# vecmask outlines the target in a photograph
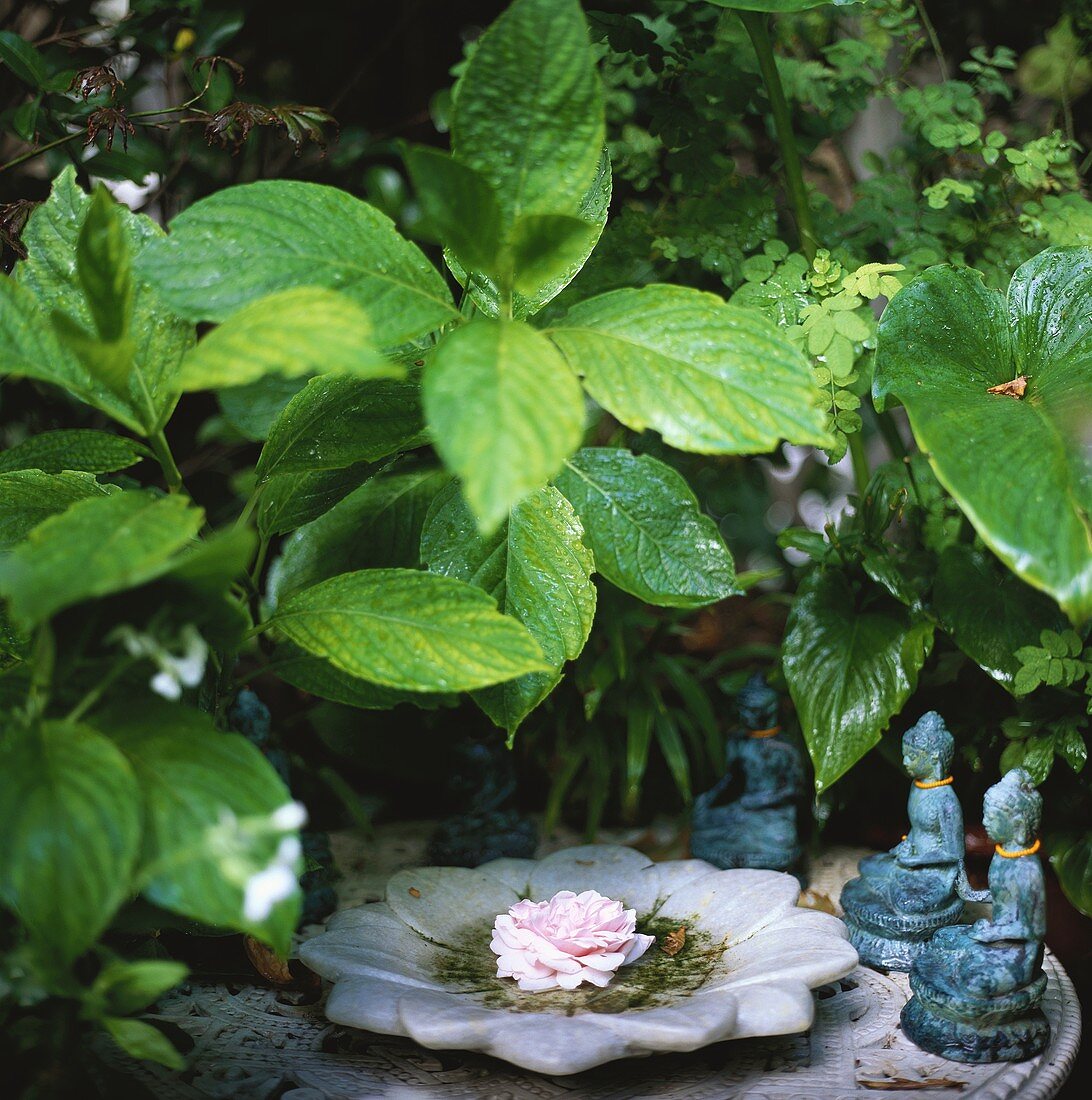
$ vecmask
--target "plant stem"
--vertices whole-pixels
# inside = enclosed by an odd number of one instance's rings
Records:
[[[915,7],[919,18],[928,37],[937,61],[941,80],[947,83],[949,75],[945,58],[936,30],[925,8],[923,0],[915,0]]]
[[[47,707],[51,691],[55,659],[55,640],[49,623],[43,623],[38,629],[35,636],[32,654],[31,675],[27,697],[27,712],[33,717],[41,715]]]
[[[183,491],[184,487],[181,475],[162,429],[147,437],[154,454],[163,471],[169,493]]]
[[[84,696],[73,708],[66,717],[67,722],[76,722],[93,707],[98,703],[105,693],[122,675],[136,664],[139,659],[133,658],[126,661],[120,662],[93,687]]]
[[[870,469],[864,447],[862,433],[858,431],[848,436],[848,442],[855,483],[859,494],[863,496],[870,479]]]
[[[770,103],[784,168],[785,182],[793,208],[801,249],[810,264],[816,255],[817,239],[812,220],[799,152],[792,129],[791,116],[778,71],[764,13],[740,10],[739,14],[751,38]]]

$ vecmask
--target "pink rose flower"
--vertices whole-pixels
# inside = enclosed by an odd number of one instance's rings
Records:
[[[560,891],[547,902],[520,901],[495,919],[491,950],[497,955],[497,976],[515,978],[521,990],[536,992],[560,988],[572,991],[585,981],[602,988],[608,984],[620,966],[637,961],[654,941],[656,937],[635,933],[636,913],[590,889],[578,895],[571,891]]]

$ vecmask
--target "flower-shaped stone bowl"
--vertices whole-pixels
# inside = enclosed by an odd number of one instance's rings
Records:
[[[701,860],[653,863],[632,848],[584,845],[537,860],[500,859],[475,869],[432,867],[397,872],[387,883],[387,901],[336,913],[324,933],[304,943],[299,952],[306,965],[334,983],[325,1011],[332,1022],[382,1033],[408,1036],[426,1047],[481,1051],[533,1071],[554,1075],[572,1074],[618,1058],[696,1049],[725,1039],[795,1033],[810,1027],[815,1011],[812,989],[848,974],[858,962],[841,921],[829,914],[797,907],[800,886],[792,875],[763,870],[720,870]],[[639,930],[659,939],[635,964],[621,968],[606,989],[583,985],[574,991],[522,992],[511,979],[496,977],[496,957],[489,948],[494,919],[521,898],[544,901],[560,890],[595,890],[636,910]],[[664,935],[686,926],[683,948],[671,956],[661,949]]]

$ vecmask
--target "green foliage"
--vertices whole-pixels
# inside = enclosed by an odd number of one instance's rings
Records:
[[[342,291],[370,316],[374,343],[381,349],[394,348],[421,337],[456,316],[446,284],[418,248],[400,236],[390,220],[374,208],[334,188],[294,181],[264,181],[221,191],[191,206],[172,222],[170,235],[138,258],[137,272],[158,288],[169,305],[190,320],[225,321],[240,308],[273,293],[310,286]]]
[[[493,599],[472,585],[441,576],[400,569],[372,569],[339,575],[298,592],[281,604],[266,625],[299,646],[345,672],[383,686],[413,691],[462,691],[482,687],[546,668],[540,647],[520,623],[499,613]]]
[[[183,497],[159,497],[145,490],[98,496],[77,503],[38,525],[0,564],[0,593],[8,599],[14,616],[31,627],[78,602],[141,585],[168,570],[174,556],[196,536],[204,516]],[[82,554],[73,555],[72,546],[83,547]]]
[[[61,972],[94,943],[128,893],[141,836],[138,785],[129,763],[110,741],[86,726],[54,720],[31,728],[8,728],[0,753],[0,815],[7,823],[7,842],[0,857],[0,898],[18,914],[43,969]]]
[[[682,288],[652,286],[637,290],[619,290],[577,305],[548,331],[594,399],[631,429],[656,428],[673,447],[704,453],[752,453],[772,449],[782,437],[794,442],[823,444],[828,442],[807,364],[772,325],[750,312],[731,307],[717,297]]]
[[[504,526],[494,535],[483,538],[455,484],[443,489],[432,502],[421,536],[421,556],[431,571],[474,584],[491,594],[505,613],[522,622],[538,643],[550,671],[533,673],[475,693],[475,700],[496,724],[513,736],[521,723],[556,685],[566,662],[579,656],[587,640],[596,610],[596,590],[590,579],[594,568],[593,556],[581,540],[584,532],[571,504],[554,488],[548,486],[525,498],[512,509]]]
[[[169,312],[159,294],[129,269],[162,233],[150,220],[119,207],[101,190],[92,201],[76,184],[74,171],[67,169],[55,182],[49,199],[33,212],[22,235],[27,255],[0,291],[0,347],[16,373],[58,385],[135,431],[149,436],[161,429],[178,399],[178,362],[193,340],[192,327]]]
[[[902,606],[887,594],[872,589],[856,594],[844,574],[835,569],[818,569],[809,574],[799,588],[786,629],[783,657],[785,676],[800,718],[802,731],[814,764],[816,791],[823,792],[876,744],[891,718],[898,714],[916,687],[917,677],[932,647],[934,626],[929,619]]]
[[[271,373],[289,378],[313,373],[346,374],[361,377],[403,376],[404,369],[380,356],[372,345],[372,326],[367,314],[347,295],[317,288],[299,288],[274,293],[249,303],[206,336],[182,361],[179,383],[183,390],[226,388],[250,383]]]
[[[278,826],[272,815],[290,801],[286,788],[260,752],[240,735],[218,731],[208,717],[190,708],[147,702],[136,708],[117,705],[96,715],[95,726],[115,744],[140,784],[143,802],[143,836],[137,880],[145,897],[159,907],[204,924],[250,932],[286,955],[300,912],[300,892],[294,890],[259,917],[247,914],[245,896],[248,879],[278,859],[278,848],[288,831]]]
[[[555,483],[573,505],[584,528],[583,537],[595,555],[596,569],[616,586],[649,603],[664,606],[699,607],[738,593],[733,560],[712,520],[700,512],[698,502],[680,474],[648,455],[637,456],[621,448],[584,448],[569,459]]]
[[[926,273],[894,301],[882,320],[874,393],[880,408],[892,397],[905,403],[915,436],[931,459],[939,479],[959,503],[983,540],[1024,579],[1052,595],[1076,624],[1092,617],[1092,535],[1087,517],[1092,510],[1092,472],[1082,440],[1082,412],[1092,401],[1092,359],[1087,321],[1070,303],[1092,292],[1092,252],[1086,249],[1046,250],[1015,272],[1006,302],[972,272],[942,267]],[[1017,470],[1023,490],[1019,497],[997,490]],[[995,391],[1015,379],[1025,379],[1026,389],[1018,396]]]
[[[423,385],[424,408],[433,441],[444,463],[462,480],[464,495],[484,535],[492,533],[516,503],[558,472],[564,459],[579,446],[584,423],[584,404],[578,381],[550,340],[523,322],[480,319],[466,325],[443,340],[427,362]],[[548,418],[541,415],[544,407],[551,409]]]
[[[184,974],[180,964],[114,956],[111,924],[131,930],[138,906],[162,924],[249,933],[285,953],[300,913],[300,806],[249,737],[266,738],[241,687],[278,701],[273,726],[291,728],[292,776],[326,826],[338,813],[320,794],[330,788],[359,817],[353,780],[325,764],[328,728],[343,723],[368,765],[405,756],[418,727],[441,737],[494,722],[548,781],[547,825],[581,810],[590,835],[611,814],[634,824],[655,807],[684,809],[724,766],[725,703],[756,664],[785,679],[823,793],[935,698],[968,711],[952,723],[971,767],[1025,767],[1051,788],[1048,848],[1067,895],[1088,911],[1088,824],[1071,810],[1086,797],[1092,562],[1087,434],[1091,218],[1078,163],[1081,25],[1062,24],[1021,60],[1008,43],[975,46],[959,66],[919,58],[932,37],[910,0],[823,4],[809,0],[651,0],[638,12],[584,13],[578,0],[517,0],[469,47],[453,92],[435,103],[452,148],[401,147],[412,190],[388,161],[355,171],[360,154],[338,149],[329,163],[374,201],[296,178],[193,187],[192,144],[173,137],[186,187],[160,199],[167,212],[202,194],[163,229],[60,172],[45,203],[0,210],[13,276],[0,279],[0,355],[5,376],[0,491],[0,818],[13,824],[0,857],[5,963],[27,1005],[60,999],[135,1056],[181,1064],[163,1031],[132,1017]],[[63,146],[87,125],[98,176],[135,173],[161,113],[124,113],[129,94],[105,68],[66,71],[67,44],[41,48],[0,31],[0,58],[26,91],[1,126]],[[196,66],[193,101],[168,113],[237,148],[262,127],[320,141],[324,111],[233,101],[231,65],[214,57]],[[862,158],[846,135],[867,105],[889,112],[898,141]],[[128,20],[141,57],[165,50],[147,38],[158,0]],[[244,154],[234,178],[297,174]],[[818,530],[816,499],[841,514]],[[197,0],[185,18],[206,34]],[[841,507],[847,466],[857,485]]]

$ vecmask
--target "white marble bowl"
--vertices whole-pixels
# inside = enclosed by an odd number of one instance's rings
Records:
[[[653,863],[632,848],[587,845],[558,852],[540,861],[501,859],[477,868],[425,868],[398,872],[387,882],[387,901],[341,912],[331,918],[326,932],[302,944],[299,954],[307,966],[334,983],[325,1011],[332,1022],[381,1033],[408,1036],[427,1048],[481,1051],[533,1071],[555,1075],[575,1073],[618,1058],[694,1049],[729,1038],[796,1033],[810,1028],[816,1010],[811,989],[849,974],[858,961],[841,921],[828,914],[796,907],[800,886],[791,875],[764,870],[718,870],[702,860]],[[494,919],[522,897],[543,901],[561,889],[593,889],[638,911],[638,930],[661,936],[685,924],[686,946],[671,958],[655,943],[639,961],[621,969],[605,990],[583,985],[573,992],[522,993],[512,980],[495,977],[496,961],[489,946]]]

